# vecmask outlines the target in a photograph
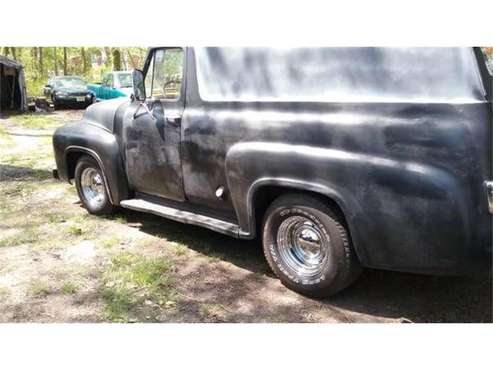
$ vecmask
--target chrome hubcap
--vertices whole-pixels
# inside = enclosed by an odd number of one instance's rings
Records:
[[[313,221],[306,217],[300,216],[292,216],[283,221],[279,228],[277,238],[277,246],[280,258],[290,270],[300,278],[305,279],[313,278],[317,276],[321,273],[328,256],[328,248],[330,241],[328,238]]]
[[[81,177],[81,186],[83,195],[86,201],[91,208],[95,208],[105,201],[105,196],[104,183],[101,175],[96,169],[92,168],[87,168],[82,171]]]

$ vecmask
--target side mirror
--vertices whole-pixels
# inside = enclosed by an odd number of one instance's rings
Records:
[[[132,71],[133,87],[133,96],[135,100],[140,101],[145,101],[146,97],[144,78],[143,72],[140,70],[135,69]]]

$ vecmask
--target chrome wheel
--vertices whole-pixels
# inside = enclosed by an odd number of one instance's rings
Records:
[[[293,216],[284,220],[279,227],[277,235],[277,247],[279,255],[284,263],[298,278],[307,279],[317,278],[323,271],[328,257],[330,241],[327,235],[320,230],[319,226],[307,217],[299,216]]]
[[[93,168],[85,168],[81,175],[81,189],[84,197],[88,205],[92,208],[96,208],[105,202],[106,196],[104,186],[104,182],[100,172]]]

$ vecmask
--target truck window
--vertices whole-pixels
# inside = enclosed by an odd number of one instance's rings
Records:
[[[155,51],[148,69],[146,76],[146,93],[147,97],[151,97],[157,99],[168,99],[175,100],[179,99],[183,74],[183,50],[179,48],[174,49],[160,49]]]
[[[321,102],[431,102],[440,103],[453,101],[466,103],[484,100],[484,89],[478,73],[478,67],[472,48],[196,48],[195,55],[200,97],[206,101],[298,101]]]
[[[485,57],[486,64],[488,68],[490,75],[492,75],[493,77],[493,47],[482,47],[481,50],[482,50]]]

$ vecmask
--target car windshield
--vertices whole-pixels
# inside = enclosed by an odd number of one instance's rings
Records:
[[[55,84],[57,87],[70,88],[85,88],[87,84],[87,82],[77,77],[67,77],[63,78],[60,78],[55,80]]]
[[[126,88],[131,87],[133,86],[132,77],[131,73],[120,73],[116,75],[119,83],[119,86],[122,88]]]

